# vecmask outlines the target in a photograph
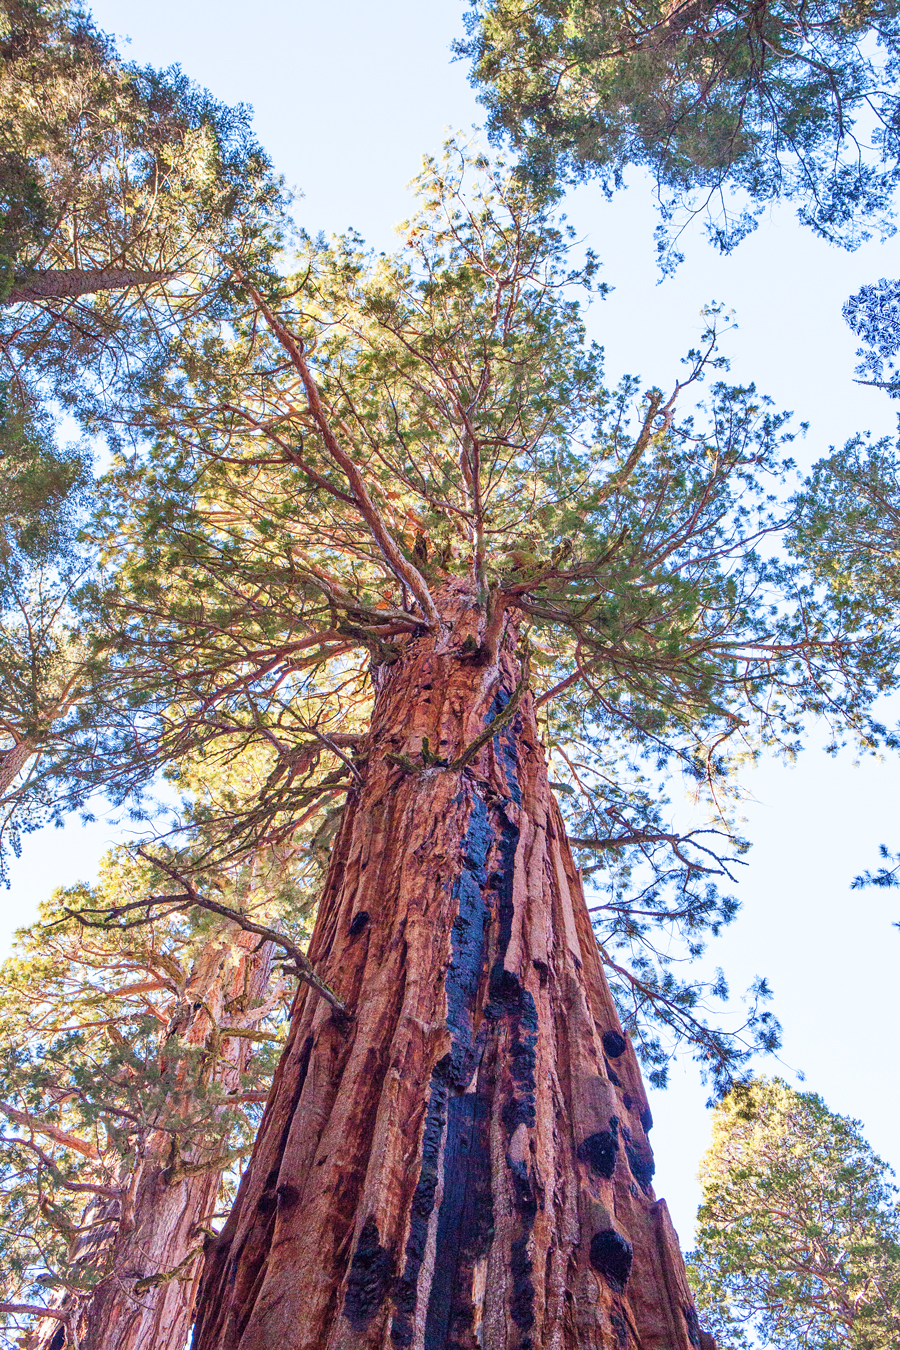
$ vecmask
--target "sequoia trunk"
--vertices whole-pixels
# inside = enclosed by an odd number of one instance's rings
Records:
[[[445,633],[408,639],[398,660],[376,670],[377,695],[359,789],[345,808],[309,954],[353,1014],[344,1022],[307,987],[298,992],[290,1035],[233,1213],[207,1253],[193,1350],[551,1350],[688,1350],[702,1341],[666,1204],[653,1198],[649,1111],[636,1059],[615,1012],[560,814],[550,790],[531,699],[522,689],[511,629],[494,657],[484,655],[484,610],[459,582],[439,595]],[[451,765],[495,718],[499,730],[463,768]]]
[[[212,1157],[189,1147],[181,1154],[170,1128],[150,1130],[136,1162],[124,1176],[122,1200],[98,1199],[85,1213],[73,1263],[97,1279],[87,1299],[65,1296],[57,1306],[69,1315],[70,1326],[43,1318],[27,1338],[28,1350],[61,1350],[73,1343],[83,1350],[182,1350],[188,1338],[199,1281],[201,1244],[212,1218],[224,1170]],[[237,1002],[251,1010],[264,1001],[271,976],[272,946],[242,932],[232,941],[211,939],[199,953],[183,998],[172,1010],[169,1033],[181,1043],[212,1050],[212,1073],[220,1090],[238,1092],[253,1043],[244,1037],[228,1038],[219,1046],[213,1028],[222,1019],[226,1004]],[[226,1021],[239,1025],[240,1013],[231,1012]],[[187,1098],[193,1084],[186,1081],[183,1087]]]

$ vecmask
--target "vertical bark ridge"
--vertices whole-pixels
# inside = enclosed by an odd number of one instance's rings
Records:
[[[530,695],[463,773],[437,766],[410,769],[428,735],[430,751],[451,762],[505,706],[520,677],[511,633],[491,667],[468,655],[483,614],[459,583],[437,597],[448,631],[409,639],[398,662],[381,671],[362,785],[344,813],[309,954],[355,1016],[343,1025],[306,988],[299,991],[289,1040],[233,1214],[207,1257],[193,1350],[576,1350],[689,1350],[700,1338],[674,1231],[651,1186],[650,1116],[636,1058],[616,1014],[558,808],[550,791]]]

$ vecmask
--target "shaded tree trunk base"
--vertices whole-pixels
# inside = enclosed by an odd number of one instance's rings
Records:
[[[193,1350],[692,1350],[702,1339],[666,1203],[653,1197],[649,1110],[634,1052],[618,1021],[558,808],[551,794],[530,695],[462,772],[429,763],[456,759],[508,702],[521,676],[510,631],[495,662],[470,652],[483,636],[485,613],[457,582],[439,598],[446,632],[409,639],[398,661],[377,671],[378,691],[361,787],[348,805],[336,843],[309,955],[354,1015],[343,1023],[308,989],[299,990],[290,1033],[252,1158],[227,1225],[208,1249]]]

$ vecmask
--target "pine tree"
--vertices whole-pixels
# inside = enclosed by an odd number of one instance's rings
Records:
[[[625,168],[644,166],[654,178],[663,213],[658,245],[666,267],[680,260],[674,243],[688,216],[704,213],[711,241],[726,252],[755,227],[758,216],[776,199],[795,201],[801,221],[825,239],[852,247],[875,230],[888,230],[898,172],[898,6],[893,1],[875,6],[827,0],[801,5],[792,0],[750,5],[711,0],[707,3],[616,5],[603,0],[473,0],[468,18],[469,38],[457,48],[472,60],[473,79],[489,112],[489,128],[518,148],[529,173],[579,179],[598,176],[608,189],[620,185]]]
[[[123,63],[110,39],[98,31],[84,11],[62,0],[4,0],[0,10],[0,294],[0,344],[12,378],[32,384],[36,371],[80,411],[111,397],[148,360],[162,361],[171,330],[201,312],[210,316],[221,308],[226,277],[220,256],[226,251],[249,269],[269,263],[282,226],[283,194],[266,158],[249,131],[247,109],[228,109],[194,86],[176,69],[162,72]]]
[[[754,1079],[735,1088],[716,1108],[713,1119],[713,1140],[699,1171],[703,1190],[696,1247],[687,1264],[700,1306],[724,1350],[740,1350],[763,1342],[777,1350],[892,1350],[900,1335],[900,1210],[889,1170],[864,1140],[859,1122],[831,1112],[817,1094],[796,1092],[780,1080]]]
[[[89,641],[90,619],[79,612],[78,589],[91,570],[91,555],[77,546],[75,527],[90,484],[90,455],[85,445],[62,447],[56,426],[60,403],[113,443],[123,438],[117,412],[138,380],[165,372],[172,336],[201,317],[208,323],[227,320],[231,267],[237,262],[250,273],[267,272],[284,231],[284,192],[249,130],[247,110],[225,108],[174,70],[161,72],[126,64],[80,8],[55,0],[2,0],[0,17],[0,492],[3,529],[0,554],[0,877],[4,875],[7,843],[18,849],[20,832],[60,817],[62,805],[44,778],[53,772],[59,726],[86,701],[105,667],[102,652]]]

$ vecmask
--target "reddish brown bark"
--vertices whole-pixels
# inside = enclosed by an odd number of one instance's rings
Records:
[[[69,1315],[67,1326],[49,1318],[41,1319],[25,1340],[29,1350],[60,1350],[76,1343],[81,1350],[182,1350],[188,1338],[199,1281],[203,1235],[211,1221],[224,1170],[209,1152],[189,1147],[180,1151],[170,1129],[155,1129],[147,1136],[137,1162],[123,1174],[123,1199],[100,1198],[88,1208],[72,1259],[77,1267],[100,1275],[88,1298],[65,1296],[57,1307]],[[238,1092],[253,1042],[243,1037],[227,1038],[216,1047],[216,1025],[241,1025],[241,1010],[225,1011],[236,999],[250,1012],[264,1001],[271,974],[272,948],[268,943],[259,951],[255,935],[241,932],[233,941],[212,938],[199,952],[182,1001],[172,1009],[171,1032],[183,1044],[215,1050],[212,1071],[220,1091]],[[185,1080],[185,1111],[190,1112],[191,1082]]]
[[[27,738],[23,738],[12,746],[0,752],[0,799],[5,794],[35,752],[35,748]]]
[[[446,1350],[632,1350],[688,1350],[701,1342],[678,1246],[664,1203],[653,1197],[649,1110],[635,1057],[616,1015],[558,808],[551,794],[529,694],[504,725],[502,713],[520,678],[510,632],[493,663],[469,651],[484,629],[484,613],[459,583],[439,596],[445,632],[409,638],[398,661],[377,671],[378,690],[360,789],[348,807],[336,843],[309,955],[354,1014],[344,1023],[309,990],[299,990],[290,1033],[253,1155],[228,1224],[207,1253],[193,1350]],[[452,762],[494,717],[503,725],[465,769],[412,766],[431,754]]]

